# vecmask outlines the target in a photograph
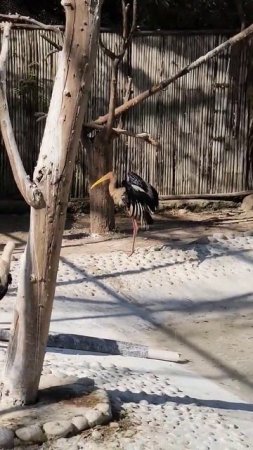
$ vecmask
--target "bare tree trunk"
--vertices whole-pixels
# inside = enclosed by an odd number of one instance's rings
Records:
[[[94,142],[94,148],[88,152],[89,166],[89,179],[91,184],[106,173],[113,170],[113,140],[116,135],[113,129],[115,118],[115,111],[117,99],[118,76],[119,66],[122,61],[127,50],[130,45],[133,34],[136,28],[137,8],[137,0],[133,0],[132,11],[132,25],[128,32],[128,16],[130,4],[125,1],[127,0],[122,0],[122,19],[123,23],[122,44],[120,50],[115,47],[114,52],[105,46],[100,37],[100,46],[111,61],[110,95],[108,109],[107,122],[103,130],[96,135]],[[90,230],[92,234],[103,234],[115,228],[114,205],[109,193],[107,185],[103,185],[94,191],[90,191]]]
[[[34,172],[34,183],[41,189],[46,205],[39,209],[31,208],[30,229],[27,245],[23,256],[11,338],[9,344],[2,395],[2,399],[5,405],[21,405],[36,401],[38,388],[44,357],[49,328],[54,296],[61,244],[65,221],[68,199],[76,154],[85,112],[95,63],[100,21],[101,8],[103,0],[63,0],[62,3],[65,8],[66,16],[65,42],[62,51],[59,55],[59,64],[37,166]]]
[[[106,184],[102,184],[95,190],[90,190],[90,232],[93,234],[104,234],[115,229],[114,210],[114,205],[112,199],[109,194],[108,185]],[[89,177],[90,185],[94,183],[95,181],[106,173],[112,170],[113,162],[112,139],[109,143],[105,138],[103,130],[95,137],[94,144],[91,144],[87,150],[88,155],[89,173]]]

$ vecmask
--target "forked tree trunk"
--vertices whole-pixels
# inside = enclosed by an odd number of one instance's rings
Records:
[[[34,180],[42,192],[46,206],[41,209],[31,208],[30,229],[27,245],[22,260],[12,333],[9,345],[2,394],[4,404],[26,404],[36,401],[39,382],[42,369],[53,303],[62,237],[64,228],[67,205],[76,154],[89,93],[96,56],[102,0],[63,0],[62,3],[65,8],[66,18],[65,43],[62,51],[59,55],[59,63],[37,166],[34,173]]]
[[[97,234],[101,235],[113,230],[115,229],[114,205],[109,193],[107,182],[103,183],[95,189],[90,191],[90,232],[93,234]],[[108,143],[104,136],[104,132],[100,132],[95,138],[93,148],[88,149],[89,173],[89,177],[90,185],[94,183],[99,178],[112,170],[113,163],[112,138]]]

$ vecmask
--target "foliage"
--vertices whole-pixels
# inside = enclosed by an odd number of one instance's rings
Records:
[[[138,17],[138,23],[140,27],[148,29],[232,29],[240,28],[240,20],[237,8],[237,3],[240,2],[244,11],[247,23],[253,23],[253,0],[139,0]],[[63,23],[64,18],[63,14],[63,10],[59,0],[41,0],[37,2],[33,0],[1,0],[0,5],[0,12],[18,12],[21,14],[28,14],[42,21],[49,23]],[[103,14],[102,19],[102,26],[117,28],[117,24],[121,23],[121,0],[104,0]]]

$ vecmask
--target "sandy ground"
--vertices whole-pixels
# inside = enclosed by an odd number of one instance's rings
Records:
[[[137,253],[128,259],[125,252],[129,250],[131,243],[128,226],[129,222],[120,216],[116,219],[121,231],[104,239],[88,237],[88,217],[82,214],[76,221],[68,220],[62,248],[61,259],[51,331],[69,332],[130,341],[182,352],[183,356],[190,360],[188,367],[228,388],[247,401],[253,401],[253,361],[251,357],[253,348],[252,329],[253,325],[252,304],[253,237],[251,237],[253,216],[234,209],[193,213],[183,210],[166,212],[158,217],[154,226],[149,232],[141,232],[137,242]],[[18,241],[16,257],[20,256],[27,236],[28,218],[24,216],[1,216],[0,229],[0,242],[4,242],[11,237]],[[0,327],[9,326],[16,291],[18,261],[13,264],[14,284],[8,296],[0,304]]]

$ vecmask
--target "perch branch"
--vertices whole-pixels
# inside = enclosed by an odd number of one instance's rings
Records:
[[[160,91],[166,88],[178,79],[182,77],[198,67],[209,60],[213,58],[220,53],[223,52],[233,45],[242,40],[245,39],[253,34],[253,24],[239,33],[235,35],[226,41],[200,57],[196,60],[182,68],[175,74],[170,77],[163,80],[159,83],[142,92],[125,103],[121,105],[115,109],[115,117],[117,117],[128,110],[134,107],[143,101]],[[98,117],[94,122],[97,124],[105,124],[108,119],[108,114]]]
[[[40,208],[44,206],[44,201],[42,193],[32,181],[30,181],[29,177],[25,171],[17,146],[9,114],[6,91],[6,64],[8,53],[10,34],[11,24],[5,22],[0,57],[0,126],[4,142],[10,163],[15,181],[20,191],[27,203],[35,208]]]
[[[157,147],[160,144],[153,138],[152,138],[150,134],[145,132],[139,133],[130,132],[130,131],[120,128],[114,128],[113,126],[112,131],[113,133],[119,135],[123,135],[131,137],[138,139],[141,139],[147,142],[152,145]],[[105,129],[105,127],[106,126],[97,124],[94,122],[90,122],[86,124],[85,123],[84,128],[90,128],[94,129],[101,130]]]
[[[37,26],[46,30],[50,30],[52,31],[59,32],[60,30],[60,28],[58,26],[48,25],[31,18],[28,16],[24,16],[17,14],[0,14],[0,19],[10,22],[25,22]]]

